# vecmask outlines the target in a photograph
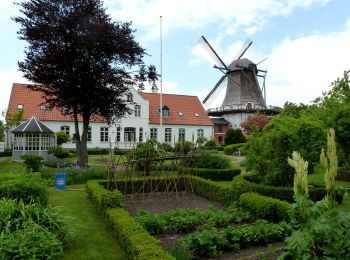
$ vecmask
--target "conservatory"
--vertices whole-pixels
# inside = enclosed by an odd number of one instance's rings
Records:
[[[50,148],[55,147],[56,141],[55,133],[35,117],[32,117],[26,121],[15,128],[11,131],[13,135],[13,155],[12,157],[13,161],[21,161],[21,156],[27,153],[33,153],[37,154],[41,156],[45,159],[48,159],[50,156],[48,152]]]

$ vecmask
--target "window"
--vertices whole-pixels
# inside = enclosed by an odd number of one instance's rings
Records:
[[[221,142],[222,144],[223,140],[222,136],[219,136],[218,141],[220,144]]]
[[[157,140],[157,128],[151,128],[150,131],[150,139],[154,139]]]
[[[143,129],[141,126],[139,129],[139,142],[143,142]]]
[[[165,140],[164,138],[165,142],[171,142],[172,129],[170,128],[165,128]]]
[[[116,141],[119,142],[121,141],[121,127],[117,127],[116,137]]]
[[[101,127],[100,130],[100,142],[108,142],[108,136],[109,132],[108,127]]]
[[[183,112],[178,112],[179,117],[180,116],[183,116],[184,115]]]
[[[17,104],[17,109],[23,109],[24,108],[23,104]]]
[[[133,97],[132,93],[128,93],[127,96],[127,102],[133,102]]]
[[[185,129],[183,128],[179,128],[179,131],[178,134],[179,132],[178,141],[185,141]]]
[[[194,115],[195,117],[199,117],[199,113],[197,112],[195,112]]]
[[[135,136],[136,132],[135,128],[130,127],[126,127],[125,129],[124,127],[124,141],[135,141]]]
[[[91,132],[92,134],[91,126],[88,127],[87,138],[87,142],[91,142]]]
[[[139,105],[135,105],[134,110],[134,116],[136,117],[140,117],[141,115],[141,106]]]
[[[202,137],[204,137],[204,129],[197,129],[197,138]]]
[[[41,112],[45,112],[46,110],[46,106],[44,105],[40,105],[40,110]]]
[[[168,107],[167,106],[163,106],[162,111],[162,116],[165,117],[169,117],[170,115],[170,111]]]
[[[68,126],[61,126],[60,129],[60,131],[64,132],[65,134],[70,135],[70,127]]]

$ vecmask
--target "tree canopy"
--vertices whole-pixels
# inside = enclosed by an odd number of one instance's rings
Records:
[[[18,3],[22,15],[15,17],[14,21],[20,25],[19,38],[26,41],[28,45],[25,50],[25,60],[18,62],[19,70],[23,72],[25,77],[36,84],[27,86],[33,90],[42,92],[49,109],[56,107],[66,114],[71,115],[75,122],[75,129],[76,143],[79,157],[78,162],[83,167],[87,162],[86,140],[89,122],[94,117],[100,117],[111,123],[129,111],[123,96],[128,92],[129,85],[143,87],[143,82],[147,80],[154,85],[157,78],[155,66],[146,66],[143,61],[146,52],[135,39],[133,30],[130,22],[113,22],[103,7],[101,0],[31,0]],[[77,124],[80,119],[83,123],[83,130],[81,135]]]

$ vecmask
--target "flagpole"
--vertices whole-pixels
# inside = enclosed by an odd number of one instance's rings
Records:
[[[162,67],[162,16],[160,16],[160,143],[162,143],[163,137],[162,129],[163,127],[163,107],[162,90],[162,80],[163,76]]]

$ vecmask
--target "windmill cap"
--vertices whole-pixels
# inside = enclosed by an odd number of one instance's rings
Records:
[[[250,60],[246,58],[241,58],[243,59],[234,60],[228,67],[230,71],[235,71],[239,70],[246,69],[252,70],[253,68],[251,67],[254,67],[254,71],[257,71],[257,68],[255,63]]]

